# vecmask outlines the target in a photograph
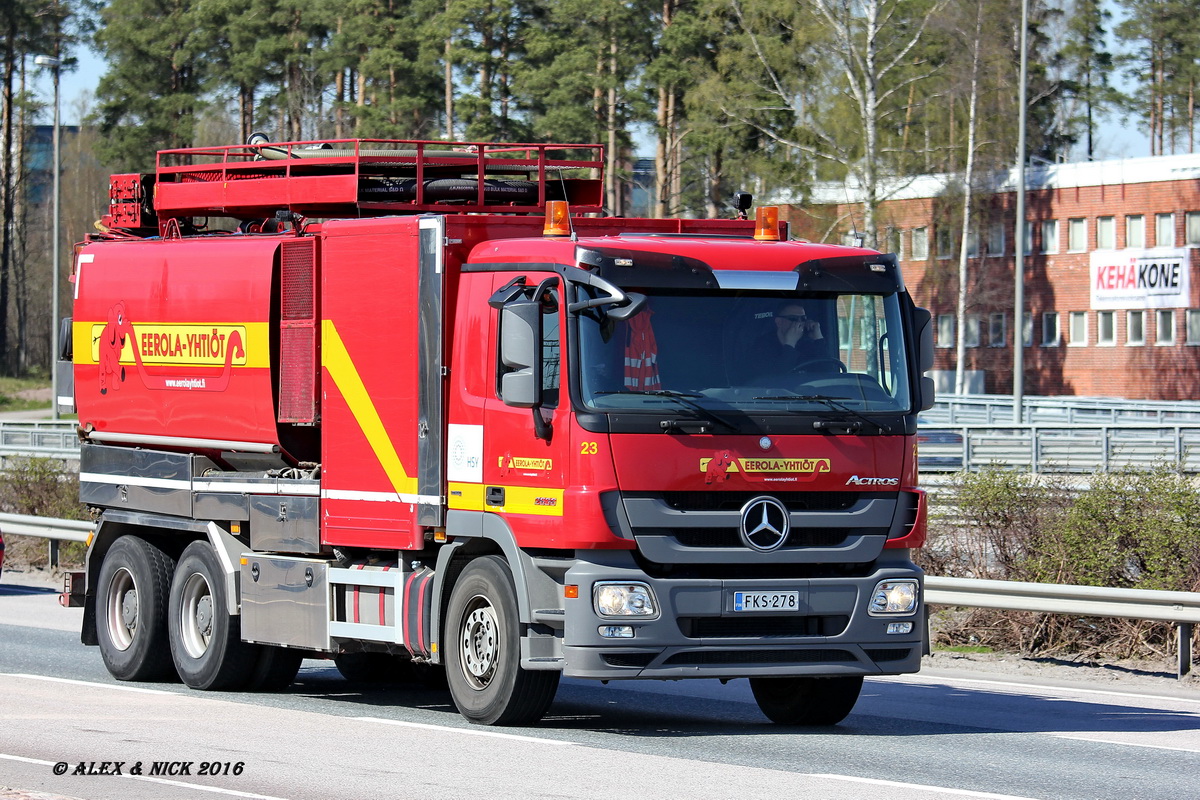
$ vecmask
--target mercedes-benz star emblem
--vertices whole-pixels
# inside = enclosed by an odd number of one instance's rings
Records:
[[[760,448],[764,451],[768,451],[772,446],[772,441],[769,436],[764,435],[760,438],[758,443]]]
[[[741,513],[740,535],[743,541],[748,547],[763,552],[775,551],[786,542],[790,529],[790,521],[787,509],[779,500],[768,496],[761,496],[750,500],[743,507]]]

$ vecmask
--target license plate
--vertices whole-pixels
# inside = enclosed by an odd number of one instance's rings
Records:
[[[800,611],[800,591],[762,591],[756,592],[734,591],[734,612],[788,611]]]

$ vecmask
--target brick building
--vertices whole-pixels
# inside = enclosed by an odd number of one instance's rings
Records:
[[[1044,166],[1026,169],[1024,348],[1026,393],[1045,395],[1115,396],[1139,399],[1200,399],[1200,191],[1200,154]],[[962,189],[959,175],[927,175],[887,188],[877,217],[881,248],[900,254],[905,280],[917,300],[935,315],[939,389],[950,389],[955,362],[956,308],[962,221]],[[1012,392],[1014,276],[1015,171],[990,177],[990,185],[974,191],[974,221],[968,247],[968,315],[965,327],[969,391],[1006,394]],[[847,202],[847,188],[839,184],[820,188],[803,204],[784,207],[795,235],[819,240],[861,229],[861,205]]]

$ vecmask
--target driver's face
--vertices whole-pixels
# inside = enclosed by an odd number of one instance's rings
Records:
[[[781,334],[792,328],[802,331],[806,328],[807,316],[804,308],[799,305],[788,305],[775,315],[774,319],[778,330]]]

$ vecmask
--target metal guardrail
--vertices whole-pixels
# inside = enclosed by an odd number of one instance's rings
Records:
[[[1087,473],[1125,468],[1145,469],[1163,463],[1178,465],[1186,473],[1200,473],[1200,422],[1153,425],[1088,425],[1056,423],[1017,425],[970,425],[948,426],[923,424],[919,431],[919,467],[922,472],[951,472],[963,469],[974,470],[993,465],[1026,470],[1036,473]]]
[[[1022,405],[1025,423],[1104,424],[1153,424],[1200,423],[1200,401],[1150,401],[1069,396],[1039,397],[1023,397]],[[931,423],[951,425],[1002,425],[1014,422],[1012,397],[1003,395],[968,395],[940,394],[932,408],[921,415]]]
[[[42,421],[0,422],[0,459],[15,457],[42,457],[59,459],[65,461],[77,461],[79,457],[79,440],[76,432],[77,424],[73,419],[66,421]]]
[[[50,565],[54,567],[59,566],[59,545],[61,541],[86,542],[94,527],[93,522],[52,518],[6,513],[0,513],[0,535],[21,535],[48,539]]]
[[[1193,626],[1200,622],[1200,593],[1128,589],[926,576],[924,597],[927,604],[1105,617],[1139,619],[1172,623],[1178,628],[1178,675],[1181,679],[1192,670],[1191,642]]]

